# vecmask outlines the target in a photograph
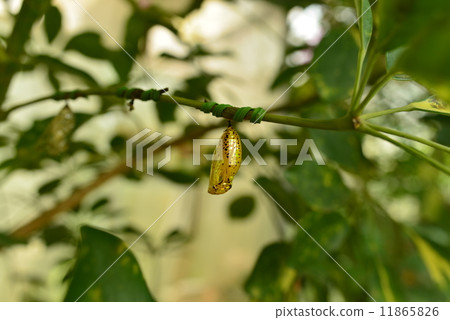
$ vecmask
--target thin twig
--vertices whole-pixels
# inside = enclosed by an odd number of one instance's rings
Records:
[[[100,175],[92,182],[86,186],[81,188],[76,191],[66,199],[58,203],[52,208],[41,213],[34,219],[11,233],[12,238],[27,238],[32,234],[48,225],[57,215],[70,210],[77,206],[88,194],[99,187],[112,178],[131,169],[124,164],[124,162],[119,164],[110,170]],[[199,128],[190,134],[181,137],[166,145],[174,146],[181,144],[191,139],[199,137],[209,131],[220,127],[220,124],[207,127]],[[165,149],[159,149],[155,150],[155,154]]]
[[[382,132],[400,137],[419,142],[420,143],[424,144],[447,153],[450,153],[450,147],[440,144],[430,140],[419,137],[393,129],[377,125],[370,123],[365,123],[373,129],[378,130],[376,131]]]
[[[386,135],[377,131],[366,124],[362,123],[357,130],[376,137],[380,138],[393,144],[397,146],[411,154],[427,162],[431,165],[449,175],[450,175],[450,168],[444,164],[439,162],[431,157],[420,151],[416,149],[398,141],[393,139]]]

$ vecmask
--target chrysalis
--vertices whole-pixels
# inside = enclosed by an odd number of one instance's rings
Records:
[[[52,120],[48,128],[46,133],[47,145],[47,150],[49,154],[54,155],[58,155],[62,153],[67,150],[68,146],[67,138],[72,131],[75,125],[74,115],[67,104]]]
[[[229,122],[229,125],[222,135],[221,139],[214,152],[211,168],[208,192],[211,194],[222,194],[227,192],[232,186],[232,182],[239,169],[242,159],[242,149],[240,137],[235,129],[234,129]]]

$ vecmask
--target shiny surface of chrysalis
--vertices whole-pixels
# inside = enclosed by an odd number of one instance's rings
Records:
[[[70,108],[67,105],[54,117],[49,126],[47,141],[47,150],[49,154],[56,155],[60,154],[68,149],[68,145],[67,138],[75,126],[75,122],[74,115]]]
[[[222,135],[221,139],[214,152],[211,168],[208,192],[211,194],[222,194],[228,191],[232,186],[232,182],[239,169],[242,159],[242,149],[240,137],[235,129],[230,124]]]

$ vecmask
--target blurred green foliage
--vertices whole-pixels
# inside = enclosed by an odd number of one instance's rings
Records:
[[[354,132],[336,132],[312,130],[282,131],[280,137],[293,139],[313,138],[328,165],[321,167],[310,161],[295,167],[295,157],[290,156],[290,166],[280,168],[282,174],[262,174],[255,180],[266,192],[259,190],[259,196],[238,195],[229,207],[229,217],[238,223],[259,213],[256,209],[265,201],[270,202],[269,210],[272,215],[281,215],[280,223],[292,233],[263,248],[243,286],[250,301],[324,301],[338,298],[350,301],[371,301],[370,297],[357,285],[355,280],[378,301],[450,300],[450,228],[448,191],[443,186],[448,185],[448,178],[418,159],[408,156],[399,157],[388,171],[379,168],[376,159],[368,159],[363,150],[364,137]],[[416,81],[444,100],[450,101],[450,23],[447,17],[450,7],[449,0],[380,0],[369,10],[373,1],[357,0],[355,15],[368,9],[369,14],[342,36],[348,24],[335,19],[335,11],[344,7],[354,8],[352,1],[278,1],[266,0],[276,9],[280,9],[287,15],[292,8],[320,4],[324,14],[325,35],[317,46],[306,44],[294,46],[286,40],[283,44],[285,51],[271,89],[288,88],[299,74],[311,66],[310,79],[290,91],[282,113],[319,118],[337,117],[345,113],[354,85],[359,47],[379,54],[373,74],[383,74],[387,71],[397,72],[395,79]],[[84,31],[66,40],[60,57],[26,47],[32,25],[44,29],[49,44],[64,37],[60,32],[65,22],[62,13],[48,1],[25,1],[17,16],[11,36],[0,42],[0,105],[2,105],[12,77],[17,72],[29,72],[40,66],[46,67],[49,82],[55,90],[60,90],[62,75],[75,79],[92,88],[98,87],[95,73],[72,65],[63,59],[64,52],[72,51],[93,59],[110,63],[117,75],[117,81],[110,86],[125,84],[132,79],[133,59],[138,59],[145,51],[148,31],[155,26],[164,27],[182,42],[179,32],[173,21],[187,16],[203,6],[203,1],[192,1],[184,12],[170,12],[154,3],[144,10],[134,1],[125,1],[131,7],[131,14],[124,27],[124,37],[120,40],[130,57],[119,48],[111,49],[103,45],[105,35],[97,30]],[[49,246],[61,242],[79,242],[74,266],[67,276],[70,282],[65,300],[96,301],[154,301],[135,257],[121,240],[108,232],[86,226],[81,228],[81,239],[61,222],[47,227],[38,234]],[[82,166],[100,174],[111,157],[123,157],[126,138],[117,133],[110,141],[110,152],[101,152],[88,141],[74,141],[73,136],[88,121],[106,112],[113,101],[103,98],[101,112],[97,114],[74,113],[74,129],[62,138],[69,147],[63,153],[54,153],[41,146],[50,144],[46,134],[54,117],[35,120],[31,126],[0,138],[0,147],[10,147],[15,155],[0,164],[0,170],[9,173],[19,170],[45,170],[50,163],[64,163],[81,154],[87,155]],[[185,80],[174,94],[201,100],[211,98],[211,83],[224,75],[211,73],[199,67],[198,73]],[[420,215],[413,224],[394,220],[385,203],[411,195],[418,201]],[[186,44],[190,52],[181,58],[168,53],[160,54],[163,59],[198,66],[202,58],[233,57],[227,52],[216,52],[203,46]],[[450,122],[447,111],[440,114],[428,113],[420,116],[420,121],[431,129],[437,142],[449,145]],[[184,167],[156,172],[176,184],[191,184],[205,168],[190,171]],[[70,212],[76,215],[81,206],[87,210],[112,214],[109,197],[102,197],[89,204],[84,202]],[[163,125],[177,120],[174,103],[157,102],[158,121]],[[38,195],[44,197],[58,192],[68,178],[62,177],[44,182],[38,189]],[[286,55],[303,50],[314,52],[314,59],[304,64],[293,65],[286,62]],[[166,242],[182,245],[190,238],[177,229],[167,235]],[[24,242],[1,233],[0,240],[2,246],[13,246]],[[123,172],[124,177],[139,183],[141,175],[135,171]],[[448,155],[435,150],[433,155],[449,165]],[[279,151],[264,149],[264,156],[277,158]],[[369,191],[375,184],[382,187],[378,198]],[[344,272],[333,259],[339,262],[355,281]],[[131,231],[123,227],[109,232]],[[102,277],[97,278],[120,257]],[[369,77],[369,85],[378,79]],[[43,27],[37,24],[44,17]]]

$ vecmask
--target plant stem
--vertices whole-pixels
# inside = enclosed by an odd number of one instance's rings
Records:
[[[262,120],[268,122],[290,125],[294,126],[330,130],[349,130],[353,129],[353,125],[349,117],[345,117],[336,119],[323,120],[311,119],[290,116],[271,114],[266,114]],[[75,99],[80,97],[97,96],[116,96],[116,90],[112,89],[98,89],[92,90],[76,91],[76,97],[71,97],[71,92],[65,92],[49,95],[22,103],[12,107],[5,111],[3,115],[4,120],[11,112],[29,105],[47,100],[64,100]],[[162,94],[160,97],[160,101],[169,102],[173,102],[175,101],[180,104],[197,109],[200,109],[204,102],[181,97]],[[236,112],[240,108],[234,107],[229,107],[223,112],[222,117],[231,120]],[[245,120],[250,120],[251,116],[251,112],[246,115]],[[140,100],[140,97],[135,97],[134,100]]]
[[[390,81],[393,75],[392,73],[387,73],[377,81],[371,89],[368,94],[365,98],[354,111],[353,115],[358,115],[363,111],[365,107],[380,90]]]
[[[445,152],[450,154],[450,147],[422,138],[406,133],[393,129],[369,123],[365,123],[370,127],[378,131],[404,138],[415,141]]]
[[[377,54],[374,47],[369,47],[368,54],[366,54],[367,58],[366,70],[364,72],[361,79],[358,81],[360,82],[358,86],[354,88],[351,107],[348,113],[351,114],[356,114],[355,111],[357,109],[365,88],[369,80],[371,74],[376,62]],[[358,79],[358,73],[357,76]]]
[[[371,128],[369,125],[362,123],[357,131],[365,133],[379,138],[389,142],[395,145],[413,155],[427,162],[431,165],[449,175],[450,175],[450,168],[442,163],[437,161],[431,157],[407,145],[389,137],[389,136],[383,134]]]
[[[364,119],[365,120],[382,116],[399,112],[406,112],[415,110],[415,108],[413,106],[409,105],[404,105],[406,106],[395,108],[389,109],[371,113],[364,114],[360,116],[360,119]]]
[[[361,81],[363,67],[365,54],[366,53],[364,49],[360,48],[358,55],[357,66],[355,80],[350,110],[354,110],[359,102],[361,96],[359,94],[361,86],[362,86]]]
[[[52,208],[41,213],[37,217],[11,233],[12,237],[19,239],[27,238],[35,232],[45,227],[58,215],[72,209],[76,206],[91,192],[107,182],[111,179],[130,170],[126,165],[124,161],[111,169],[97,176],[97,178],[87,185],[77,190],[67,198],[58,203]],[[191,139],[200,137],[211,130],[221,127],[222,125],[214,125],[207,127],[200,127],[189,134],[180,137],[167,145],[174,146],[182,144]],[[164,149],[160,148],[154,151],[157,153],[162,152]]]

